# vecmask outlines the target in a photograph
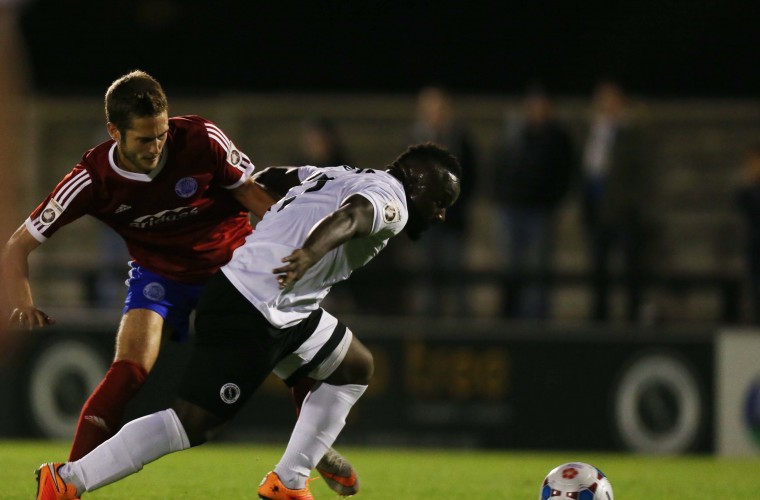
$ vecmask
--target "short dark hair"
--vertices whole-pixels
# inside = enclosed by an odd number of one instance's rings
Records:
[[[461,181],[462,173],[462,168],[458,159],[445,148],[433,142],[411,145],[392,163],[391,168],[395,170],[404,170],[403,166],[410,166],[414,164],[425,164],[433,168],[440,168],[453,175]]]
[[[165,94],[159,82],[145,71],[135,70],[120,77],[111,84],[105,94],[105,110],[107,121],[114,124],[122,133],[130,127],[132,118],[137,117],[154,117],[168,110],[168,102]]]

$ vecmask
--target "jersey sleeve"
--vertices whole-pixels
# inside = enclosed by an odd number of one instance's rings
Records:
[[[66,175],[56,187],[46,198],[30,215],[25,222],[25,226],[35,239],[42,243],[55,233],[58,229],[87,214],[93,198],[91,174],[83,167],[79,165]]]
[[[314,166],[302,166],[298,167],[297,171],[300,182],[303,182],[315,173],[323,170],[319,168]]]
[[[255,169],[248,156],[238,149],[220,128],[211,122],[206,121],[205,125],[213,155],[216,161],[217,168],[215,172],[215,180],[223,187],[227,189],[235,189],[245,182],[253,173]]]
[[[370,234],[377,235],[385,239],[396,235],[402,231],[408,219],[408,214],[405,202],[399,197],[399,193],[386,183],[382,182],[372,183],[349,195],[358,194],[364,197],[371,202],[374,208],[374,220],[372,229]]]

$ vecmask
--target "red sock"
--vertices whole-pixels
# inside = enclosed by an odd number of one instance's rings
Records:
[[[81,412],[70,454],[69,461],[78,460],[115,434],[120,427],[127,403],[131,400],[144,383],[147,376],[146,370],[132,361],[121,360],[113,363],[104,378],[88,399]]]
[[[296,405],[296,414],[299,415],[303,402],[305,398],[316,383],[315,379],[307,378],[306,377],[299,380],[291,389],[293,398]]]

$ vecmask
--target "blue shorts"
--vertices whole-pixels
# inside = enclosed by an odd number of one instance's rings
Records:
[[[149,309],[159,314],[172,329],[171,340],[186,341],[189,336],[189,320],[191,313],[195,308],[205,285],[197,285],[180,283],[150,271],[138,265],[134,262],[130,262],[129,278],[126,282],[128,289],[123,314],[132,309]]]

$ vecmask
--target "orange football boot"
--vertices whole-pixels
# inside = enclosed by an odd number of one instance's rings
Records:
[[[258,495],[260,499],[265,500],[314,500],[314,498],[309,490],[308,483],[304,489],[291,489],[284,486],[279,477],[274,471],[270,471],[263,479],[258,489]]]
[[[331,489],[342,496],[348,496],[355,495],[359,489],[359,483],[358,478],[351,464],[335,450],[330,448],[317,465],[316,469],[326,482]]]
[[[76,487],[71,484],[64,481],[57,472],[64,463],[47,463],[41,465],[35,472],[37,483],[37,500],[78,500]]]

